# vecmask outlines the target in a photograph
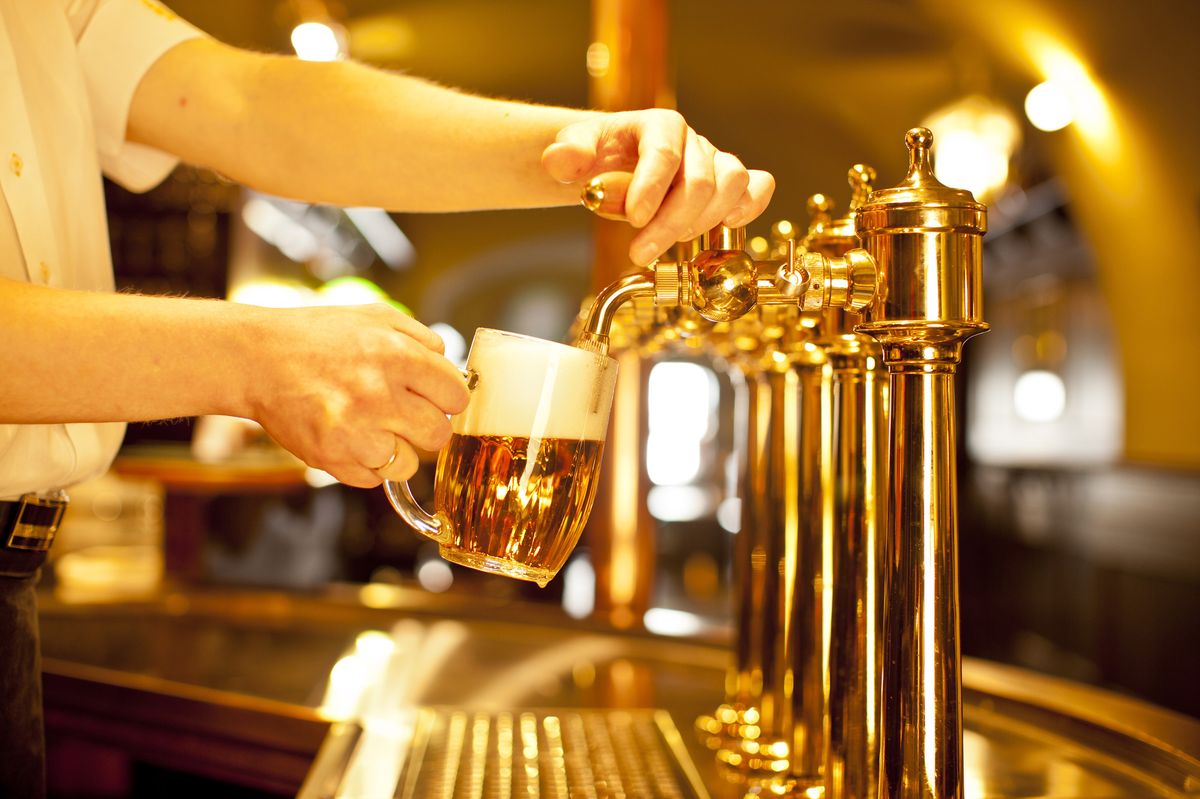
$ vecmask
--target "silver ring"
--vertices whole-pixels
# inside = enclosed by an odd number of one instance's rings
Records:
[[[372,470],[377,473],[381,472],[389,467],[397,460],[399,453],[398,449],[399,443],[399,437],[393,434],[394,444],[392,453],[388,460],[382,465]]]

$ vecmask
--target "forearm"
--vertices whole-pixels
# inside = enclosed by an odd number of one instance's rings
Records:
[[[140,86],[130,121],[130,136],[213,168],[245,184],[278,195],[344,205],[368,205],[403,211],[447,211],[491,207],[532,207],[570,204],[578,200],[578,188],[557,183],[541,166],[541,154],[563,126],[588,117],[591,112],[516,103],[471,96],[408,76],[392,74],[349,62],[314,63],[235,50],[210,41],[194,41],[168,52]],[[196,63],[218,66],[218,74],[193,68]]]
[[[140,421],[213,413],[247,415],[246,388],[247,350],[254,339],[257,309],[222,302],[51,289],[0,279],[0,423],[59,423],[101,421]]]
[[[242,416],[260,422],[273,439],[305,461],[353,485],[372,486],[380,483],[375,468],[394,453],[404,461],[389,474],[404,480],[417,468],[416,448],[439,449],[451,435],[447,415],[463,411],[467,402],[467,387],[459,371],[441,355],[441,339],[418,322],[385,303],[361,306],[266,309],[225,302],[60,290],[0,280],[0,423],[51,423],[148,420],[207,414]]]

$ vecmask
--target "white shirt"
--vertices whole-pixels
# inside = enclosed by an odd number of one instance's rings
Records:
[[[128,110],[135,90],[149,67],[168,49],[202,33],[151,0],[0,0],[0,277],[61,288],[112,291],[113,281],[101,172],[133,191],[145,191],[160,182],[176,164],[174,157],[125,140]],[[0,425],[0,499],[11,499],[27,492],[62,488],[103,472],[110,464],[123,438],[123,424]]]

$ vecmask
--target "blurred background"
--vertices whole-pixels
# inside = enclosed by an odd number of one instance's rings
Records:
[[[984,267],[988,334],[969,343],[960,373],[962,651],[1124,692],[1200,716],[1200,383],[1196,365],[1200,292],[1200,59],[1193,41],[1200,10],[1194,0],[1002,0],[861,0],[851,3],[679,0],[667,4],[666,59],[671,89],[663,98],[712,141],[778,178],[775,200],[750,235],[785,217],[804,227],[806,197],[822,191],[846,207],[846,169],[861,161],[878,169],[878,186],[892,186],[904,175],[903,131],[925,123],[937,136],[936,166],[943,183],[968,188],[990,205]],[[120,288],[280,305],[391,298],[443,335],[451,358],[461,358],[476,326],[498,327],[561,341],[592,286],[594,220],[581,208],[432,215],[312,206],[258,194],[209,172],[182,165],[165,184],[143,196],[107,186],[114,263]],[[562,577],[543,590],[451,567],[392,513],[382,494],[331,485],[228,419],[132,426],[114,472],[77,490],[47,581],[67,603],[111,589],[117,563],[122,591],[152,590],[163,579],[317,592],[332,584],[402,586],[428,592],[541,600],[582,619],[593,610],[596,578],[585,542]],[[221,40],[240,46],[319,59],[346,56],[473,91],[549,104],[589,105],[589,79],[607,70],[609,53],[590,44],[593,10],[584,0],[348,0],[344,2],[170,0],[173,10]],[[728,627],[731,541],[737,533],[730,381],[711,362],[659,359],[646,372],[644,472],[656,565],[649,611],[636,621],[655,633],[684,634]],[[431,462],[414,482],[418,496],[431,482]]]

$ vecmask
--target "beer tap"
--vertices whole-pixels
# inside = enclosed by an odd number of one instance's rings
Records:
[[[796,305],[798,300],[779,291],[773,276],[780,264],[773,262],[757,262],[745,251],[745,229],[719,225],[692,241],[659,258],[648,268],[621,278],[601,291],[591,306],[577,340],[579,346],[599,352],[607,352],[609,334],[618,308],[627,303],[652,298],[657,307],[682,309],[685,319],[693,319],[688,311],[709,322],[728,322],[740,318],[757,305],[769,304]],[[602,218],[621,219],[631,174],[616,172],[594,178],[584,189],[582,199],[584,205]]]
[[[582,345],[602,349],[615,309],[622,303],[641,302],[654,286],[655,303],[676,310],[683,318],[701,318],[727,327],[726,354],[744,376],[749,422],[744,476],[743,523],[735,556],[738,595],[735,602],[740,620],[734,672],[730,676],[727,700],[711,717],[698,720],[719,759],[754,779],[769,779],[789,770],[798,746],[806,753],[806,786],[819,780],[823,702],[805,707],[807,723],[798,726],[793,695],[799,684],[810,698],[823,692],[822,557],[820,523],[810,510],[819,504],[815,491],[821,429],[819,392],[821,352],[808,342],[820,315],[800,312],[800,298],[779,289],[773,276],[781,268],[781,259],[754,261],[745,250],[744,231],[719,227],[702,237],[690,257],[661,257],[648,271],[622,278],[600,294],[579,337]],[[627,175],[616,174],[591,182],[583,198],[591,210],[608,217],[620,217]],[[784,256],[783,269],[795,261],[794,225],[777,223],[771,254]],[[803,673],[795,671],[796,652],[805,652]]]
[[[772,262],[755,263],[740,247],[745,243],[738,231],[718,228],[708,235],[696,257],[686,260],[660,259],[651,270],[624,278],[602,292],[588,316],[581,344],[603,350],[615,307],[635,296],[654,296],[657,304],[689,307],[714,322],[739,318],[755,305],[794,305],[804,311],[845,310],[865,315],[853,329],[879,342],[888,372],[888,514],[884,548],[883,670],[880,715],[879,789],[882,798],[961,799],[963,785],[961,695],[957,578],[957,514],[953,380],[964,340],[988,329],[981,315],[981,257],[987,210],[966,191],[944,187],[933,174],[929,153],[933,138],[928,129],[914,128],[905,135],[911,164],[899,186],[872,192],[854,216],[855,233],[864,246],[834,256],[814,249],[797,255],[793,245],[773,280],[759,276]],[[599,213],[624,206],[623,190],[608,196],[603,180],[585,190],[585,204]]]
[[[821,371],[820,500],[815,522],[822,530],[824,561],[821,604],[828,631],[828,662],[823,665],[824,703],[814,687],[796,694],[797,716],[810,728],[823,723],[822,746],[793,756],[793,771],[811,771],[814,759],[821,763],[825,799],[872,799],[877,792],[880,599],[879,579],[881,531],[884,521],[887,418],[886,413],[886,385],[879,345],[871,337],[853,330],[862,317],[841,308],[823,310],[814,345],[822,351],[827,367]],[[809,199],[810,226],[801,246],[804,251],[841,259],[860,243],[855,230],[856,211],[867,201],[875,175],[871,168],[860,164],[851,168],[848,175],[852,196],[847,215],[835,219],[832,215],[833,202],[820,193]]]
[[[717,350],[742,375],[748,425],[743,476],[743,525],[737,544],[740,624],[735,666],[730,675],[726,704],[700,723],[722,763],[770,776],[787,767],[786,719],[791,710],[787,647],[780,602],[788,581],[780,566],[796,527],[794,508],[783,506],[797,479],[795,468],[797,382],[784,349],[784,338],[795,339],[797,301],[779,292],[773,279],[779,261],[755,261],[745,250],[745,230],[718,226],[695,241],[683,244],[656,261],[648,270],[621,278],[598,295],[577,339],[580,345],[603,352],[618,308],[642,302],[652,295],[685,343],[708,338],[697,334],[721,325]],[[621,218],[629,175],[616,173],[594,180],[584,192],[584,205],[604,217]]]
[[[839,302],[864,312],[865,321],[853,328],[878,340],[889,376],[888,503],[882,580],[885,590],[883,615],[879,777],[880,799],[961,799],[963,792],[961,684],[957,572],[957,492],[953,379],[965,340],[989,328],[982,318],[982,241],[986,228],[986,208],[967,191],[944,187],[933,174],[929,154],[934,138],[928,129],[914,128],[906,134],[910,168],[899,186],[872,192],[854,217],[856,234],[864,246],[837,257],[811,251],[779,272],[781,290],[800,299],[804,308]]]

